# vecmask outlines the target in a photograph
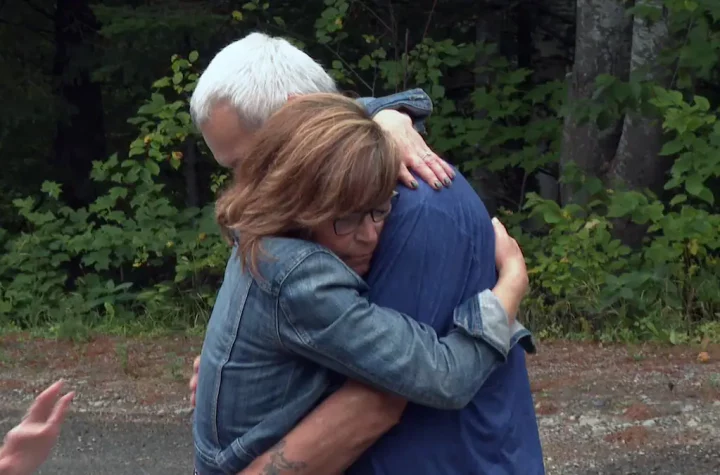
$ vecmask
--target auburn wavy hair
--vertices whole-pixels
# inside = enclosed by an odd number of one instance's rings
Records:
[[[255,135],[246,156],[239,159],[234,170],[234,183],[216,202],[216,219],[225,232],[239,236],[239,256],[255,276],[259,277],[258,260],[262,255],[261,240],[269,236],[288,236],[310,238],[310,231],[319,224],[353,213],[375,209],[390,199],[396,184],[401,161],[394,143],[371,118],[361,106],[351,99],[337,94],[317,93],[293,98],[269,119]]]

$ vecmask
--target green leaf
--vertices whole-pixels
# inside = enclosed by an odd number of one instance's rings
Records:
[[[684,149],[685,145],[684,141],[679,138],[675,138],[677,139],[671,141],[664,144],[660,153],[661,156],[675,155]]]
[[[57,183],[49,181],[45,181],[42,183],[41,190],[42,192],[47,194],[53,198],[58,199],[61,193],[61,185]]]
[[[703,187],[699,194],[696,196],[702,200],[706,202],[712,206],[713,204],[714,206],[714,196],[711,190],[707,187]]]
[[[193,51],[189,53],[188,60],[193,63],[199,58],[199,55],[198,51]]]
[[[687,195],[683,194],[678,194],[671,199],[670,204],[672,206],[683,203],[687,200]]]
[[[702,192],[705,188],[704,181],[698,173],[689,175],[685,182],[685,187],[688,193],[692,194],[691,195],[699,197]]]
[[[158,164],[154,161],[149,159],[146,163],[146,167],[148,171],[149,170],[152,175],[157,176],[160,172],[160,168]]]
[[[180,72],[178,72],[174,74],[172,80],[175,85],[179,84],[182,81],[183,77],[182,73]]]
[[[710,105],[709,100],[702,96],[695,96],[694,100],[696,105],[700,111],[705,112],[709,110],[710,109]]]
[[[441,98],[445,96],[445,89],[444,87],[440,85],[434,84],[431,88],[431,97],[436,98]]]
[[[166,87],[170,85],[170,78],[168,77],[164,77],[152,83],[152,87],[157,89]]]
[[[238,21],[238,22],[243,20],[243,13],[237,10],[236,10],[232,12],[232,17],[234,21]]]

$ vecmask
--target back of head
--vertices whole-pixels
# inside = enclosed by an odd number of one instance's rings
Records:
[[[332,93],[337,91],[335,83],[322,67],[306,54],[282,38],[276,38],[260,33],[253,33],[240,40],[234,42],[224,48],[215,56],[201,76],[193,93],[190,104],[191,114],[198,128],[208,119],[213,105],[221,101],[228,101],[236,110],[247,127],[254,128],[260,126],[287,101],[290,96],[322,92]]]
[[[400,158],[393,142],[355,101],[337,94],[312,94],[299,97],[289,102],[258,131],[250,148],[251,160],[241,160],[235,170],[235,184],[217,201],[217,222],[225,228],[234,230],[241,236],[240,249],[242,258],[255,270],[261,239],[268,236],[306,236],[309,231],[320,224],[355,212],[372,210],[390,199],[395,187],[400,166]]]

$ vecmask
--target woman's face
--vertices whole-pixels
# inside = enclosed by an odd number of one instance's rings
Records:
[[[370,267],[371,259],[377,245],[384,223],[392,208],[392,200],[388,200],[388,202],[372,210],[362,213],[356,213],[321,224],[313,230],[313,237],[314,241],[330,249],[358,274],[363,275],[367,273]]]

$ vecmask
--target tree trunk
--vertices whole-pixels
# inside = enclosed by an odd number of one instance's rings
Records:
[[[497,173],[489,170],[484,167],[476,167],[472,176],[476,191],[483,201],[488,211],[492,215],[496,214],[499,205],[497,196],[505,196],[505,191]],[[505,13],[501,10],[493,10],[492,12],[478,18],[475,24],[475,40],[477,44],[484,44],[493,43],[498,45],[498,50],[502,49],[502,30],[505,20]],[[474,80],[476,88],[490,87],[491,77],[480,69],[487,65],[489,59],[482,51],[478,51],[475,60],[475,76]],[[475,110],[475,119],[483,119],[487,114],[486,110]]]
[[[610,74],[622,80],[627,80],[629,76],[632,39],[632,18],[626,14],[624,2],[617,0],[577,0],[577,23],[574,67],[569,78],[569,102],[573,104],[590,98],[595,90],[595,80],[601,74]],[[577,164],[581,171],[591,176],[604,176],[609,169],[610,163],[615,156],[622,130],[623,122],[619,120],[602,130],[593,123],[579,125],[573,116],[565,119],[560,166],[565,169],[571,161]],[[561,187],[561,199],[564,204],[571,202],[583,203],[585,198],[576,194],[569,184]]]
[[[89,176],[93,160],[102,160],[106,156],[102,98],[100,85],[92,81],[91,77],[94,43],[97,38],[98,25],[87,1],[79,0],[57,0],[54,18],[55,28],[55,55],[53,67],[53,74],[57,85],[56,92],[63,102],[62,106],[65,111],[64,117],[59,117],[55,142],[55,162],[64,187],[63,195],[70,206],[84,206],[93,198],[92,183]]]
[[[183,172],[185,180],[185,204],[189,207],[200,207],[200,198],[198,172],[198,159],[196,142],[193,137],[188,137],[183,144]]]
[[[668,171],[672,164],[672,158],[659,156],[663,141],[661,123],[658,119],[648,118],[628,114],[625,118],[618,148],[610,170],[609,181],[621,187],[636,190],[649,189],[658,194],[662,193]],[[665,87],[669,86],[671,77],[658,63],[657,59],[661,51],[668,46],[670,40],[667,19],[664,15],[661,20],[652,24],[645,20],[638,18],[634,20],[631,60],[631,75],[644,74],[637,79],[651,79]],[[641,243],[646,227],[637,225],[626,219],[620,219],[615,222],[616,233],[625,243],[633,246]],[[662,0],[642,0],[646,4],[662,10]]]

